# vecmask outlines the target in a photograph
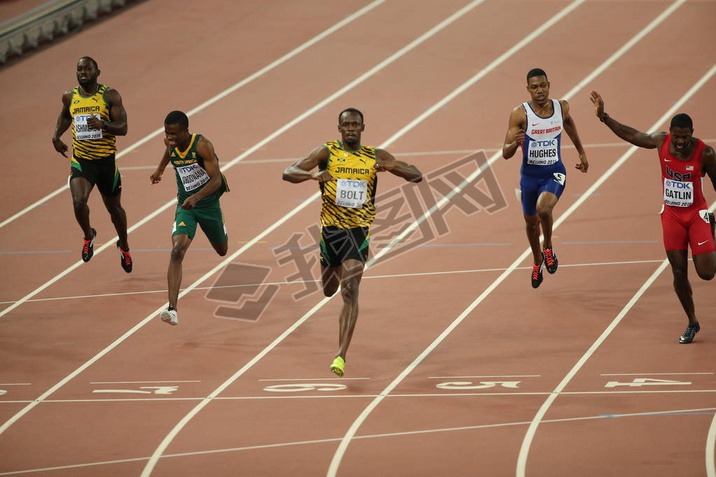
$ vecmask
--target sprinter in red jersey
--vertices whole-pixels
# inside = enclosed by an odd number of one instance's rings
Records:
[[[703,178],[707,173],[716,191],[716,155],[713,148],[693,136],[693,122],[687,114],[678,114],[672,118],[669,132],[643,133],[620,123],[604,112],[604,101],[598,93],[593,91],[591,97],[597,117],[603,122],[620,138],[636,146],[651,149],[658,148],[662,172],[663,203],[661,216],[665,249],[674,277],[674,289],[690,322],[678,342],[684,344],[691,343],[700,326],[695,314],[691,285],[688,280],[688,247],[691,247],[694,265],[700,278],[710,281],[716,273],[716,250],[714,242],[714,215],[708,211],[708,205],[704,197],[702,188]]]

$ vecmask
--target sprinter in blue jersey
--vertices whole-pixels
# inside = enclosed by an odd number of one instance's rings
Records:
[[[536,68],[529,71],[527,75],[527,89],[532,99],[516,107],[511,113],[502,153],[505,159],[511,158],[520,146],[522,149],[522,159],[520,189],[527,235],[533,254],[533,268],[531,276],[532,288],[538,288],[543,279],[543,267],[551,274],[555,273],[558,267],[558,262],[552,246],[553,209],[557,203],[566,185],[566,170],[561,158],[561,146],[562,130],[566,131],[579,154],[580,163],[575,168],[586,174],[589,164],[574,122],[569,113],[569,106],[566,100],[554,100],[549,98],[550,83],[544,70]],[[540,247],[540,225],[543,236],[543,241]]]

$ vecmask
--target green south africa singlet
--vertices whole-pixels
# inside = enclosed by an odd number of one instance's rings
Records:
[[[209,182],[210,178],[204,167],[204,160],[196,150],[201,134],[193,134],[188,148],[184,151],[180,151],[176,148],[170,148],[170,160],[175,171],[176,176],[178,193],[177,197],[180,205],[190,196],[198,192]],[[195,207],[204,207],[212,204],[217,201],[224,192],[229,190],[225,178],[222,173],[222,185],[214,192],[198,201]]]

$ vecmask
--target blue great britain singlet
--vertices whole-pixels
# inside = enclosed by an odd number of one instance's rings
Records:
[[[521,168],[522,175],[533,177],[551,177],[555,172],[564,173],[565,169],[561,159],[561,137],[563,129],[563,116],[561,104],[558,100],[551,99],[553,107],[553,114],[548,117],[540,117],[532,109],[529,102],[522,103],[526,113],[525,139],[523,149],[523,160]]]

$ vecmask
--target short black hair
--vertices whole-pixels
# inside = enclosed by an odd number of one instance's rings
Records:
[[[533,68],[528,72],[526,77],[527,83],[529,83],[529,79],[533,77],[544,76],[548,80],[546,72],[543,69],[539,68]]]
[[[687,128],[693,131],[693,122],[690,116],[684,113],[680,113],[673,117],[670,124],[670,128]]]
[[[185,129],[188,129],[189,125],[188,117],[185,113],[181,111],[176,110],[169,113],[166,117],[164,123],[166,125],[172,125],[176,124],[181,126]]]
[[[362,112],[355,108],[347,108],[345,109],[339,113],[338,120],[339,125],[341,122],[341,118],[344,113],[355,113],[359,115],[361,119],[361,123],[364,123],[364,117]]]
[[[78,61],[86,60],[88,61],[93,65],[95,69],[99,69],[96,60],[95,61],[92,57],[86,56],[82,56]]]

